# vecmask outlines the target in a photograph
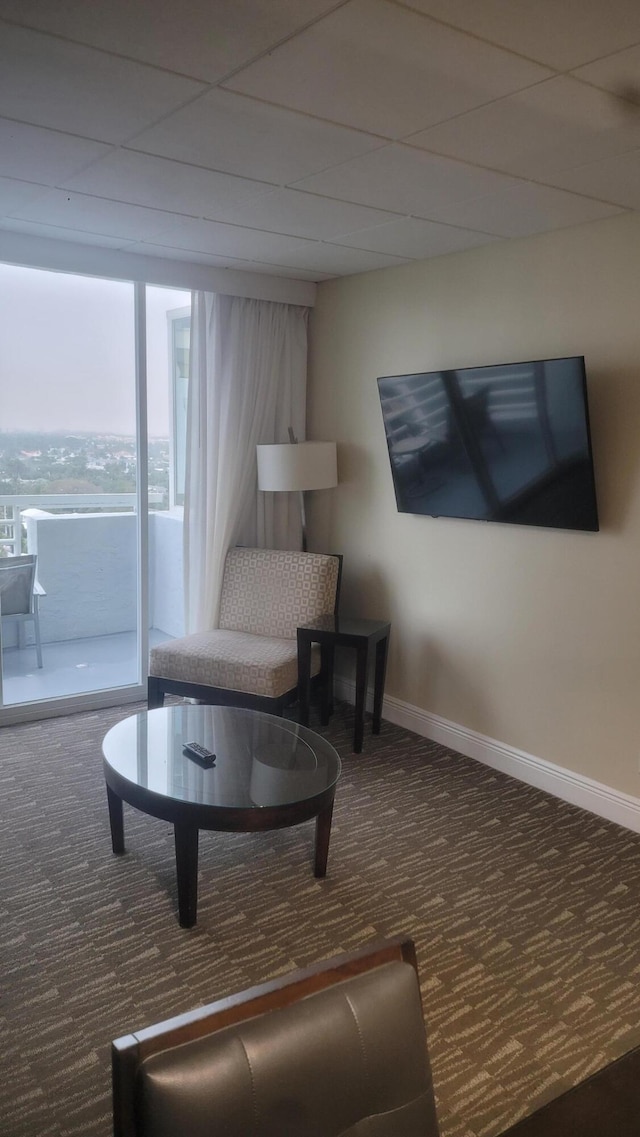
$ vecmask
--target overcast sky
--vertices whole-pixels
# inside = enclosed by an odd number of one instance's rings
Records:
[[[91,431],[129,435],[135,435],[133,284],[0,265],[0,430],[26,429],[40,431]],[[148,396],[149,435],[157,437],[168,437],[169,410],[166,311],[190,305],[189,292],[151,287],[148,291]]]

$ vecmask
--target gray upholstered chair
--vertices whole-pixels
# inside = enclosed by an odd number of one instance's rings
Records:
[[[276,1137],[437,1137],[438,1131],[413,942],[399,939],[298,972],[115,1041],[112,1046],[115,1137]]]
[[[151,651],[148,684],[148,707],[162,706],[165,692],[198,699],[204,702],[250,707],[281,714],[284,706],[295,699],[297,684],[297,627],[323,615],[337,612],[342,557],[328,554],[235,547],[229,551],[225,563],[222,588],[219,629],[194,634],[160,644]],[[320,673],[321,657],[317,647],[312,659],[312,676]]]
[[[303,1137],[439,1137],[413,942],[400,937],[289,975],[116,1040],[112,1045],[114,1137]],[[640,1127],[640,1045],[636,1047],[501,1132],[503,1137],[637,1137]]]
[[[33,621],[38,668],[43,668],[39,612],[39,597],[47,594],[36,579],[37,556],[33,554],[11,556],[0,560],[0,616],[3,623],[9,619],[17,623],[21,629],[27,621]]]

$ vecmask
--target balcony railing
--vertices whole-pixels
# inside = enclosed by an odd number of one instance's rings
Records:
[[[136,493],[96,493],[87,494],[0,495],[0,546],[9,549],[11,555],[19,555],[23,550],[23,542],[26,533],[20,515],[26,510],[32,508],[61,511],[66,510],[73,512],[95,510],[136,509]],[[161,492],[149,493],[149,505],[162,505],[166,496]]]
[[[135,631],[137,624],[137,544],[136,494],[83,494],[0,495],[0,555],[16,555],[26,551],[38,555],[38,578],[46,593],[40,607],[43,643],[55,643]],[[183,635],[182,510],[159,510],[149,512],[149,625],[169,636]],[[162,505],[165,497],[160,491],[149,495],[150,504]],[[12,645],[8,627],[3,646]]]

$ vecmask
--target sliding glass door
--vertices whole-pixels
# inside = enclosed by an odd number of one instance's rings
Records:
[[[140,691],[145,669],[141,647],[147,639],[147,613],[141,613],[140,597],[147,594],[146,533],[140,535],[141,500],[146,510],[147,469],[140,465],[140,394],[145,385],[144,352],[137,351],[136,322],[136,288],[130,283],[0,264],[0,573],[1,657],[0,722],[21,708],[26,718],[63,700],[86,705],[108,691]],[[168,501],[168,450],[160,445],[153,449],[154,483],[151,496],[157,505]],[[36,566],[31,580],[22,569]]]

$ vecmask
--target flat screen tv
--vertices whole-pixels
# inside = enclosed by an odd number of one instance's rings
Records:
[[[584,357],[572,357],[380,377],[378,386],[397,504],[400,512],[439,517],[467,518],[566,529],[595,531],[599,529],[591,448]]]

